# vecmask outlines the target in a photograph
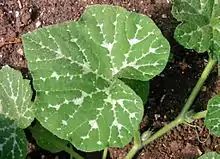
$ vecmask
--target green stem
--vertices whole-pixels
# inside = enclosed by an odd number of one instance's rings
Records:
[[[107,157],[108,152],[108,148],[105,148],[103,151],[102,159],[106,159]]]
[[[141,144],[140,134],[139,131],[137,131],[134,137],[134,144],[139,145]]]
[[[187,101],[178,117],[181,118],[187,113],[190,107],[193,103],[199,92],[204,83],[211,71],[216,62],[216,60],[215,60],[211,58],[210,58],[207,65],[206,66],[203,72],[202,72],[201,76],[197,82],[195,87],[193,89],[188,99],[187,100]]]
[[[201,118],[205,118],[207,113],[207,110],[203,111],[196,113],[193,117],[194,120],[201,119]]]
[[[136,144],[134,142],[134,145],[127,155],[125,159],[132,159],[137,152],[138,151],[151,142],[160,137],[172,129],[180,124],[184,123],[185,122],[184,118],[176,118],[175,120],[168,124],[152,135],[152,136],[142,143]],[[194,120],[204,118],[206,115],[207,111],[202,111],[197,113],[192,116],[192,120],[193,118]]]
[[[141,147],[142,143],[141,144],[140,134],[141,133],[137,132],[134,137],[134,144],[132,148],[126,156],[125,159],[131,159],[137,152]]]
[[[137,152],[139,150],[151,142],[160,137],[175,127],[185,122],[185,116],[188,111],[190,107],[193,103],[200,90],[204,83],[210,73],[216,62],[216,60],[214,60],[211,58],[210,57],[209,61],[201,75],[201,76],[192,91],[190,95],[179,116],[173,121],[162,128],[145,141],[141,144],[142,143],[136,144],[134,142],[134,145],[131,150],[126,157],[126,159],[132,159]],[[202,112],[197,113],[192,116],[192,119],[197,119],[204,118],[206,114],[206,111],[202,111]]]
[[[160,137],[175,127],[180,124],[184,122],[184,119],[180,118],[178,118],[176,119],[159,130],[155,133],[147,140],[143,142],[143,145],[146,145],[158,138]]]
[[[64,148],[64,152],[65,151],[71,155],[71,157],[74,157],[76,159],[85,159],[77,153],[70,147],[65,146],[67,147]]]

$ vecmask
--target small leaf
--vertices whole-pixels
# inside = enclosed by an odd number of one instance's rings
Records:
[[[211,132],[212,133],[218,136],[220,136],[220,96],[216,95],[218,96],[215,96],[211,99],[209,100],[207,108],[208,111],[205,119],[205,125]]]
[[[153,133],[150,129],[146,131],[141,135],[141,139],[143,143],[144,142],[148,140],[151,136]]]
[[[0,114],[4,114],[7,117],[13,120],[17,123],[20,128],[25,128],[30,125],[34,118],[34,106],[32,102],[31,101],[32,96],[32,92],[30,84],[30,81],[26,80],[23,79],[21,73],[7,66],[4,66],[0,71]]]
[[[215,56],[218,58],[220,54],[219,55],[220,42],[219,37],[220,39],[220,10],[219,12],[220,7],[219,2],[215,3],[214,0],[199,0],[201,1],[195,0],[174,0],[172,11],[173,16],[179,21],[181,22],[178,26],[175,31],[175,38],[180,44],[189,49],[193,49],[197,51],[198,52],[203,52],[207,51],[212,50]]]
[[[36,141],[37,145],[44,149],[49,151],[53,153],[58,153],[56,152],[64,151],[66,146],[67,148],[68,146],[68,141],[63,140],[54,135],[46,129],[45,128],[41,126],[39,122],[35,122],[37,123],[32,127],[29,127],[30,132],[31,130],[32,135]]]
[[[141,97],[141,98],[143,102],[143,104],[146,104],[148,98],[149,92],[149,81],[141,81],[137,80],[125,79],[121,79],[124,83],[134,90],[136,94],[140,97]]]
[[[122,147],[130,142],[137,130],[143,115],[143,106],[142,99],[129,87],[119,79],[123,78],[146,81],[159,74],[164,68],[168,60],[170,48],[169,44],[151,19],[146,16],[140,14],[129,12],[120,7],[101,5],[94,5],[87,8],[84,14],[78,22],[74,22],[46,27],[25,35],[22,37],[26,56],[30,70],[34,79],[33,83],[37,93],[37,118],[43,126],[54,134],[63,139],[70,141],[76,148],[86,151],[95,151],[104,149],[106,147]]]
[[[26,139],[26,137],[23,130],[17,126],[16,122],[5,117],[4,115],[0,114],[0,158],[3,159],[23,159],[26,157],[27,151],[27,147],[28,143]]]
[[[220,159],[220,154],[219,154],[215,152],[208,152],[204,154],[197,159]]]

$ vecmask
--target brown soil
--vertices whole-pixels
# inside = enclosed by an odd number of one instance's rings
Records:
[[[154,78],[151,82],[151,90],[148,102],[146,106],[146,114],[141,125],[141,132],[149,128],[153,130],[157,130],[167,123],[173,120],[178,114],[201,73],[206,63],[207,55],[198,54],[184,49],[175,42],[172,37],[176,22],[172,18],[170,14],[171,4],[166,0],[77,0],[0,0],[0,66],[7,65],[20,70],[25,74],[28,72],[27,65],[24,55],[22,45],[18,38],[21,35],[37,28],[52,24],[61,23],[70,20],[77,20],[88,4],[111,4],[123,6],[129,10],[145,14],[151,17],[160,28],[169,41],[172,47],[172,51],[174,58],[167,66],[161,75]],[[136,157],[140,159],[156,159],[165,158],[163,159],[195,158],[207,151],[216,151],[220,152],[220,138],[212,136],[204,127],[202,119],[193,123],[197,128],[186,125],[182,125],[171,131],[164,136],[150,144],[140,151]],[[194,105],[194,110],[200,110],[205,109],[208,99],[220,91],[220,80],[218,80],[216,70],[214,70],[207,81],[197,100]],[[70,158],[65,153],[53,154],[38,148],[34,148],[29,154],[29,158],[54,158]],[[122,149],[110,148],[109,158],[115,159],[124,158],[131,147],[131,144]],[[101,152],[90,153],[82,154],[87,158],[100,158]],[[30,140],[32,147],[35,145]]]

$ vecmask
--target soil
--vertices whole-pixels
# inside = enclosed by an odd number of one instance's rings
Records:
[[[20,70],[24,75],[28,75],[28,71],[27,64],[19,36],[25,33],[32,31],[37,28],[53,24],[61,23],[66,21],[78,19],[88,4],[110,4],[119,5],[128,9],[128,10],[138,12],[150,16],[162,31],[165,36],[170,42],[172,49],[173,58],[162,73],[151,81],[150,94],[148,102],[146,105],[146,113],[140,127],[140,131],[142,132],[148,129],[157,130],[174,119],[180,111],[184,103],[199,77],[203,69],[207,62],[207,54],[199,54],[183,48],[172,38],[176,22],[172,17],[170,12],[171,8],[171,3],[167,0],[77,0],[0,0],[0,66],[9,65],[14,68]],[[220,152],[220,138],[212,136],[206,128],[204,128],[203,120],[198,120],[193,123],[194,127],[187,125],[181,125],[169,132],[165,135],[148,145],[137,154],[136,158],[141,159],[158,159],[162,158],[167,159],[196,158],[205,152],[212,151],[216,151]],[[199,111],[205,109],[209,99],[220,91],[220,81],[217,76],[217,72],[214,68],[193,106],[194,111]],[[61,158],[65,159],[70,157],[64,152],[53,154],[39,148],[31,138],[30,140],[29,153],[28,158],[43,158],[48,159],[57,158]],[[132,146],[132,143],[123,148],[109,148],[109,158],[114,159],[120,159],[124,157]],[[96,159],[101,158],[101,152],[89,153],[79,152],[85,157],[91,159]]]

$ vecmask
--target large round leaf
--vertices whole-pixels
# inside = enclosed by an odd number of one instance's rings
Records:
[[[32,92],[30,84],[30,81],[26,80],[24,80],[20,72],[13,69],[7,66],[4,66],[0,71],[0,114],[3,114],[16,122],[20,128],[25,128],[30,125],[34,118],[34,106],[32,102],[31,101],[32,96]]]
[[[0,159],[23,159],[26,157],[27,151],[28,141],[27,143],[26,137],[23,130],[17,126],[16,122],[5,117],[4,115],[0,114]]]
[[[100,150],[108,146],[121,147],[127,144],[134,135],[142,118],[143,112],[143,103],[139,96],[129,87],[118,78],[125,78],[146,81],[152,78],[161,72],[164,68],[168,60],[170,48],[168,43],[151,19],[143,15],[126,11],[125,9],[119,7],[95,5],[88,7],[79,21],[58,25],[50,26],[33,32],[22,37],[24,44],[24,49],[34,81],[34,87],[37,91],[37,118],[43,126],[59,137],[70,141],[78,148],[85,151],[91,151]]]
[[[207,109],[208,110],[207,115],[205,119],[205,125],[211,132],[212,133],[218,136],[220,136],[220,96],[218,95],[209,100],[208,104]]]

